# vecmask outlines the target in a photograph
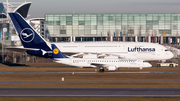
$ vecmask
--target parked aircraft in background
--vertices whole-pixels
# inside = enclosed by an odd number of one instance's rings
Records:
[[[67,55],[67,54],[73,57],[77,57],[86,55],[87,54],[94,54],[98,56],[96,58],[102,57],[100,58],[107,58],[108,56],[112,56],[118,58],[124,59],[145,60],[149,61],[156,60],[162,60],[171,59],[173,56],[172,51],[171,53],[168,49],[161,45],[153,43],[139,42],[71,42],[51,43],[46,41],[33,29],[31,25],[30,25],[25,21],[23,17],[17,13],[9,13],[9,15],[18,34],[22,43],[23,47],[15,48],[7,48],[14,51],[23,52],[27,52],[28,54],[47,58],[53,58],[51,45],[54,44],[60,49],[63,54]]]
[[[153,66],[151,64],[147,62],[142,60],[128,59],[109,59],[93,58],[69,58],[63,55],[59,49],[57,48],[55,44],[50,44],[52,45],[53,57],[53,58],[55,62],[64,64],[73,66],[82,67],[89,67],[98,68],[101,70],[99,71],[104,71],[104,68],[106,68],[110,71],[113,70],[111,71],[117,70],[121,67],[132,68],[140,68],[141,71],[144,68],[148,68]]]

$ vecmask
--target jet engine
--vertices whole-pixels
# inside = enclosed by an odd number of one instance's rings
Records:
[[[106,68],[110,71],[112,71],[116,70],[116,66],[109,66]]]

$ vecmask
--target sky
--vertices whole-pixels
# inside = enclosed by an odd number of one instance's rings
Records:
[[[76,13],[80,14],[79,13],[103,13],[180,13],[180,0],[26,0],[26,2],[32,2],[32,4],[29,11],[30,18],[39,17],[45,17],[43,16],[47,13],[51,13],[55,14],[64,13],[69,14]],[[9,0],[10,4],[12,2],[25,2],[25,0]],[[1,1],[3,2],[7,1],[5,0]]]

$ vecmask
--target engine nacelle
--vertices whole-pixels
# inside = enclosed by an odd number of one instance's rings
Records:
[[[112,71],[116,70],[116,67],[115,66],[109,66],[106,68],[110,71]]]

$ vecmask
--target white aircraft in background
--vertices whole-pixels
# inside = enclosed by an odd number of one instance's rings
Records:
[[[100,59],[88,58],[85,59],[81,58],[71,58],[64,56],[61,52],[56,46],[55,44],[51,44],[52,46],[53,54],[53,58],[56,63],[60,63],[73,66],[80,67],[88,67],[97,68],[101,69],[98,71],[103,72],[105,67],[110,71],[118,70],[120,67],[133,68],[140,68],[141,71],[144,68],[148,68],[153,66],[151,64],[147,62],[142,60],[126,59],[102,59],[98,58]]]
[[[172,52],[171,52],[165,47],[159,44],[154,43],[140,42],[72,42],[68,43],[66,42],[62,42],[60,43],[52,43],[55,44],[60,49],[63,54],[74,54],[71,56],[81,56],[87,54],[96,54],[98,59],[98,57],[104,57],[113,56],[118,58],[129,59],[140,59],[148,61],[163,60],[171,59],[173,56]]]
[[[62,53],[66,55],[70,55],[71,53],[71,57],[76,57],[83,56],[83,57],[87,54],[95,54],[97,58],[102,57],[106,59],[108,56],[112,56],[116,59],[120,58],[123,59],[130,59],[139,60],[137,59],[149,61],[158,60],[165,60],[170,59],[174,56],[173,55],[168,49],[161,45],[152,43],[138,42],[70,42],[52,43],[45,41],[32,27],[32,26],[27,23],[22,16],[17,13],[9,13],[9,15],[18,34],[20,38],[21,42],[23,46],[18,48],[7,48],[14,51],[23,52],[27,52],[28,54],[47,58],[53,58],[51,44],[55,44],[61,51]],[[26,34],[26,36],[23,35]]]

